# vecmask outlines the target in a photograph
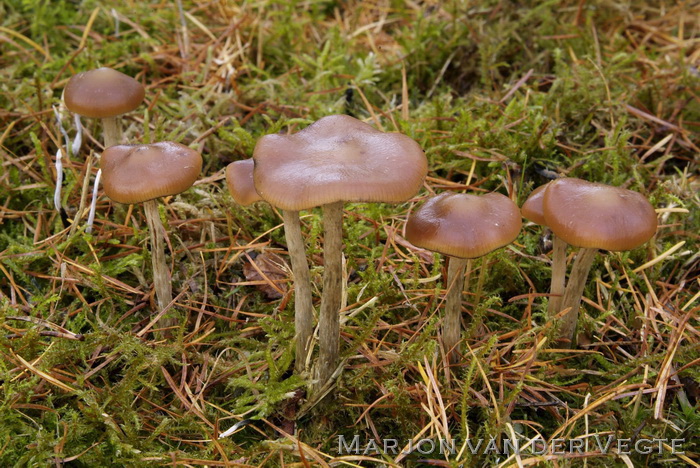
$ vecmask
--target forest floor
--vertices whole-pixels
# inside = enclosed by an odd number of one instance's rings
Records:
[[[700,460],[700,147],[700,5],[696,2],[574,0],[534,2],[492,1],[182,1],[138,1],[6,0],[0,3],[0,324],[0,466],[589,466],[699,466]],[[341,318],[341,371],[323,399],[312,397],[307,376],[293,374],[294,313],[292,283],[280,213],[262,201],[246,208],[235,205],[226,188],[223,171],[230,162],[250,157],[258,137],[279,131],[292,133],[329,114],[350,114],[382,130],[403,132],[420,143],[429,160],[429,174],[421,192],[405,204],[346,204],[344,213],[345,303]],[[446,191],[501,192],[520,205],[534,188],[562,175],[634,189],[649,198],[659,216],[658,234],[641,249],[597,255],[586,289],[578,325],[583,337],[576,349],[561,349],[552,338],[556,323],[546,316],[550,274],[548,237],[539,226],[527,222],[515,243],[472,263],[463,306],[464,331],[459,362],[448,367],[438,345],[447,261],[442,256],[412,247],[402,235],[407,215],[432,195]],[[168,232],[176,324],[168,330],[158,329],[144,208],[113,203],[100,190],[93,232],[85,232],[85,205],[99,164],[92,159],[103,150],[101,123],[82,118],[85,134],[81,151],[64,159],[62,214],[53,208],[56,150],[65,145],[54,109],[71,139],[75,133],[74,119],[62,105],[61,93],[72,74],[106,65],[136,78],[146,86],[146,103],[122,118],[126,142],[178,141],[203,153],[202,176],[188,192],[163,199],[159,211]],[[318,309],[323,268],[323,231],[318,209],[301,217]],[[507,444],[525,445],[546,440],[546,447],[509,455]]]

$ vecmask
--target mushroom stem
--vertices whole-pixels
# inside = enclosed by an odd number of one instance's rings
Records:
[[[109,117],[105,118],[102,118],[103,128],[103,136],[105,148],[113,146],[120,144],[121,140],[121,130],[116,117]]]
[[[457,357],[456,347],[459,342],[461,333],[461,302],[465,281],[465,272],[470,261],[467,259],[455,257],[449,257],[447,277],[447,289],[445,311],[442,328],[442,340],[443,348],[450,361],[454,362]]]
[[[160,219],[157,202],[154,198],[143,203],[149,230],[151,247],[154,284],[159,310],[165,308],[172,300],[172,291],[170,275],[166,262],[165,253],[165,229]],[[161,322],[164,326],[168,326],[165,321]]]
[[[566,264],[566,253],[567,243],[558,236],[552,234],[553,247],[552,258],[552,271],[550,291],[550,295],[548,305],[548,316],[552,317],[561,310],[561,304],[565,288]]]
[[[301,230],[299,212],[297,211],[282,210],[286,240],[291,262],[294,281],[295,320],[296,340],[295,369],[297,373],[302,373],[305,369],[310,347],[311,338],[313,333],[313,313],[312,294],[308,263],[306,257],[304,242]]]
[[[342,287],[342,224],[343,206],[342,201],[323,205],[324,245],[324,265],[323,290],[319,318],[319,352],[316,387],[320,389],[326,383],[333,373],[338,362],[339,350],[339,313],[341,305]]]
[[[571,273],[561,303],[561,310],[571,308],[562,318],[559,326],[558,335],[560,341],[568,340],[568,346],[573,347],[574,343],[574,337],[581,300],[589,272],[598,250],[594,248],[581,248],[578,253],[572,267]]]

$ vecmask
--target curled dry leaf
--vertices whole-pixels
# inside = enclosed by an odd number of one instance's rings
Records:
[[[256,282],[256,287],[269,299],[281,299],[288,289],[287,283],[290,269],[286,262],[278,255],[268,252],[257,255],[253,260],[244,262],[243,271],[247,281]]]

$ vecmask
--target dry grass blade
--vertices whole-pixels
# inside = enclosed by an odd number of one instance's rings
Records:
[[[33,365],[25,360],[20,356],[16,354],[12,353],[12,357],[20,362],[26,369],[50,383],[58,387],[67,392],[75,392],[76,389],[68,385],[49,374],[38,369]]]
[[[658,419],[662,418],[662,413],[673,362],[674,357],[683,338],[686,325],[692,315],[691,310],[683,316],[680,323],[673,330],[668,349],[655,385],[656,392],[656,401],[654,407],[654,417]]]

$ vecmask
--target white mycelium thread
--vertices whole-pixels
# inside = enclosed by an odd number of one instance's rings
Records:
[[[56,154],[56,159],[55,166],[57,175],[56,176],[56,183],[54,195],[54,205],[56,210],[60,212],[61,206],[61,191],[63,180],[62,150],[59,148]]]
[[[63,168],[62,159],[63,155],[61,149],[59,148],[56,154],[55,168],[56,170],[56,184],[54,196],[54,201],[55,209],[60,212],[61,204],[61,194],[63,178]],[[61,134],[63,135],[66,149],[68,150],[70,146],[70,139],[62,124],[61,116],[55,105],[53,109],[57,125]]]
[[[76,134],[75,138],[71,147],[71,156],[75,156],[79,153],[82,142],[82,127],[80,117],[78,114],[74,114],[74,123],[76,127]]]
[[[91,233],[92,231],[96,208],[96,203],[102,171],[103,170],[99,169],[96,176],[93,189],[91,205],[87,222],[86,231],[87,233]]]
[[[53,109],[57,124],[61,134],[63,135],[65,143],[66,148],[70,148],[70,139],[67,133],[62,124],[62,120],[59,112],[55,105],[54,107],[53,105]]]
[[[58,129],[63,136],[68,155],[77,155],[82,144],[82,127],[79,114],[74,114],[74,122],[76,126],[76,135],[74,141],[71,143],[69,136],[62,124],[61,114],[54,105],[53,109]],[[61,195],[63,179],[63,166],[62,162],[63,154],[59,147],[56,154],[55,168],[56,170],[56,184],[54,196],[54,203],[56,211],[60,211],[61,205]]]

